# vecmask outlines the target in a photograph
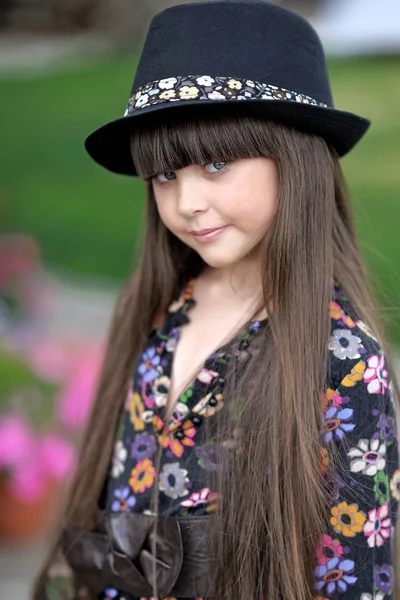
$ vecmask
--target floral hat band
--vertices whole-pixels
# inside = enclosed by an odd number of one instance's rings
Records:
[[[191,100],[218,100],[222,101],[229,100],[248,100],[252,99],[271,100],[282,100],[327,107],[328,105],[304,94],[276,86],[248,79],[228,77],[212,77],[207,75],[197,76],[183,76],[171,77],[153,81],[142,86],[132,93],[129,99],[124,116],[128,116],[141,109],[153,105],[166,102],[177,102]]]
[[[301,131],[322,137],[338,156],[343,156],[353,148],[367,131],[371,121],[354,113],[337,109],[334,105],[324,50],[317,33],[309,22],[299,15],[277,4],[263,0],[195,0],[170,6],[155,15],[150,24],[134,76],[129,99],[124,115],[103,125],[89,135],[85,141],[86,150],[95,161],[112,172],[137,176],[130,149],[131,136],[142,127],[153,127],[166,121],[199,120],[203,118],[250,117],[278,122]]]

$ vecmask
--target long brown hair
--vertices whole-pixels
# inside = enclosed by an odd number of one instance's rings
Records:
[[[309,600],[312,596],[313,572],[316,544],[326,525],[328,505],[321,474],[321,448],[322,397],[327,385],[328,343],[330,332],[329,309],[333,282],[337,281],[360,316],[374,331],[389,360],[389,351],[374,308],[375,302],[360,254],[349,198],[337,155],[321,138],[272,122],[240,116],[177,122],[141,128],[131,140],[134,163],[143,178],[189,165],[246,157],[264,156],[275,160],[279,175],[279,208],[261,244],[264,307],[273,306],[266,329],[257,337],[257,348],[242,370],[234,360],[223,401],[232,405],[241,399],[240,412],[226,410],[217,433],[222,438],[237,425],[246,443],[230,455],[229,468],[221,468],[215,484],[224,501],[214,520],[214,574],[210,597],[226,600],[289,598],[293,600]],[[109,335],[108,346],[92,416],[82,443],[81,459],[72,485],[62,527],[92,528],[95,509],[109,466],[118,424],[135,364],[153,323],[189,279],[198,275],[204,266],[199,256],[170,233],[160,220],[149,182],[146,224],[139,266],[120,294]],[[51,556],[38,579],[35,597],[39,600]],[[389,361],[394,388],[398,399],[399,389]]]

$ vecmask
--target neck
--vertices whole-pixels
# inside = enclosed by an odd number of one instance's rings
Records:
[[[262,297],[262,288],[260,263],[258,258],[249,256],[242,259],[239,263],[225,267],[220,268],[206,267],[203,275],[210,287],[210,293],[222,294],[232,296],[239,298],[243,301],[256,301]]]

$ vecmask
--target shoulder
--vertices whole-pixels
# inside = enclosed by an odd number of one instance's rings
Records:
[[[386,358],[380,342],[376,334],[371,328],[369,324],[362,320],[354,306],[339,288],[335,286],[336,297],[331,303],[331,328],[329,342],[329,364],[328,383],[331,388],[336,389],[339,385],[350,388],[355,386],[356,382],[362,380],[366,383],[369,393],[383,393],[389,384],[389,376],[386,366]]]

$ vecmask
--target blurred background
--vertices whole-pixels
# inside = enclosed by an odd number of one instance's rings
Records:
[[[119,285],[134,267],[143,206],[144,188],[138,180],[112,175],[90,161],[82,145],[86,135],[104,122],[123,115],[144,35],[151,16],[177,0],[0,0],[0,338],[0,600],[25,600],[46,546],[46,534],[65,483],[74,470],[77,444],[89,412],[103,354],[104,338]],[[279,2],[307,16],[319,31],[327,51],[336,107],[369,117],[373,124],[366,138],[342,162],[350,186],[364,257],[375,283],[380,313],[396,356],[400,356],[400,118],[400,3],[396,0],[290,0]],[[400,375],[400,360],[395,365]]]

